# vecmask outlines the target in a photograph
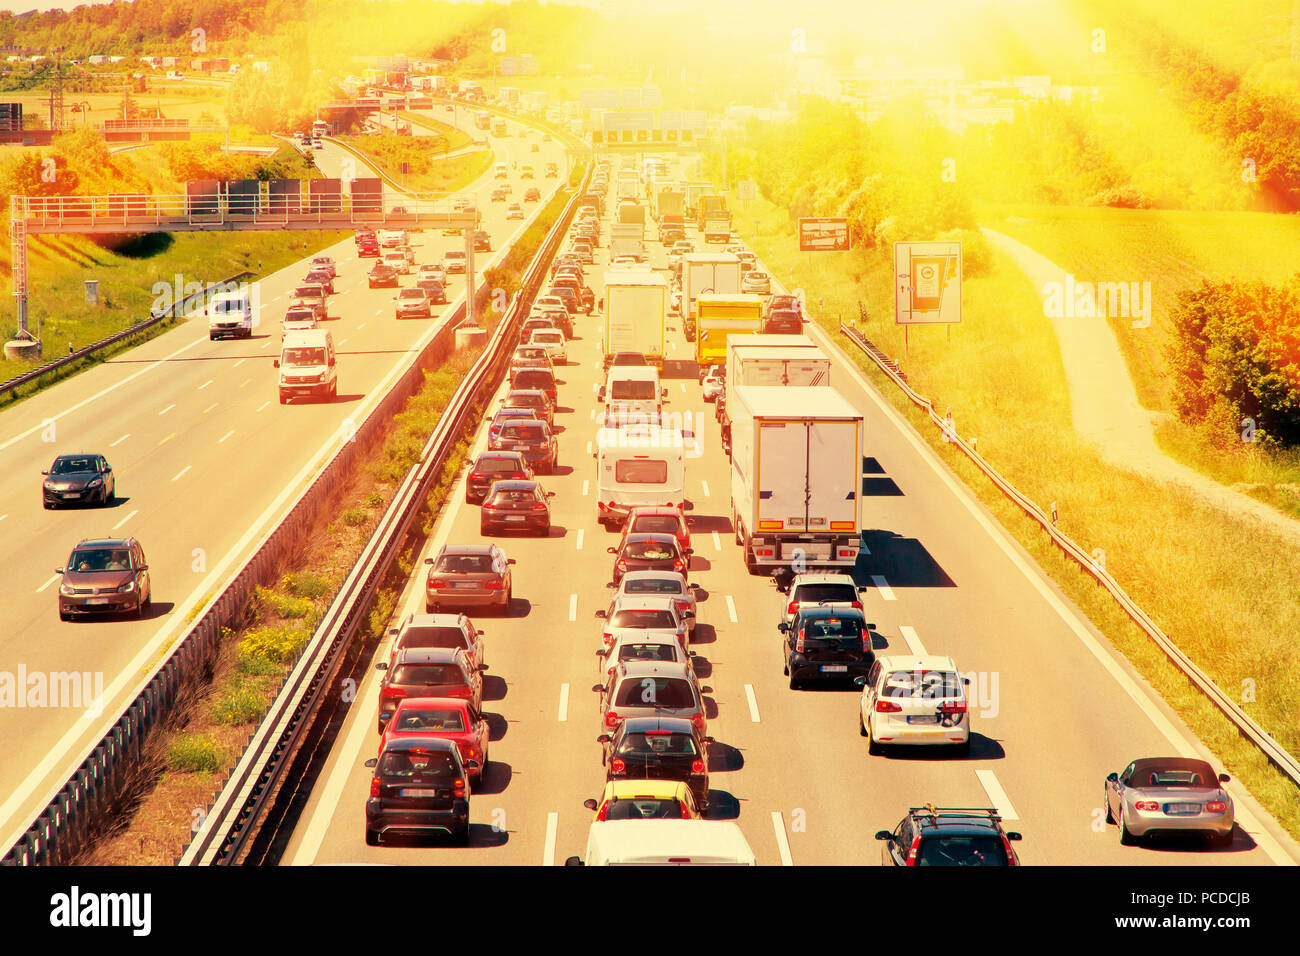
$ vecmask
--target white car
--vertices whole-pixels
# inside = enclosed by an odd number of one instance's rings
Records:
[[[323,255],[312,258],[311,270],[324,270],[328,271],[331,278],[337,278],[337,270],[335,260],[329,256]]]
[[[310,329],[314,329],[318,327],[315,311],[308,308],[289,308],[281,324],[282,337],[289,332]]]
[[[379,244],[383,248],[397,248],[407,244],[407,238],[403,230],[378,230],[377,237]]]
[[[639,260],[634,256],[628,256],[624,255],[614,257],[610,264],[612,266],[638,266]]]
[[[382,260],[385,264],[390,266],[400,275],[406,275],[410,273],[410,262],[404,250],[396,249],[385,253]]]
[[[525,215],[521,204],[517,203],[512,203],[507,207],[506,220],[524,219]]]
[[[630,595],[654,595],[671,597],[678,606],[679,615],[685,617],[688,629],[688,637],[694,641],[697,621],[697,604],[695,591],[698,585],[694,583],[688,584],[684,576],[675,571],[639,570],[626,572],[615,591],[611,601],[610,610],[614,609],[615,602]]]
[[[741,282],[741,292],[748,294],[758,294],[765,295],[770,294],[770,280],[766,273],[755,270],[746,273]]]
[[[682,614],[675,599],[670,595],[638,593],[632,593],[614,597],[607,611],[595,611],[595,617],[604,621],[603,641],[605,646],[610,647],[620,631],[629,630],[676,635],[684,651],[688,650],[690,632],[687,620]]]
[[[866,675],[855,680],[863,688],[860,704],[860,733],[868,738],[868,753],[879,754],[883,746],[904,745],[942,745],[964,754],[969,751],[970,718],[965,689],[966,683],[951,657],[935,655],[897,655],[877,658]]]
[[[694,675],[693,660],[694,652],[685,651],[676,636],[672,634],[628,629],[619,631],[611,646],[601,646],[596,652],[601,682],[606,682],[619,662],[637,661],[674,662],[684,664]]]
[[[840,604],[864,610],[859,593],[862,589],[849,574],[832,572],[805,572],[794,577],[789,586],[787,601],[782,618],[782,623],[790,623],[801,606],[815,606],[822,603]]]
[[[567,364],[567,357],[566,342],[563,332],[558,329],[549,329],[539,328],[532,331],[527,344],[532,345],[538,345],[544,347],[550,360],[556,364]]]
[[[446,271],[442,264],[438,263],[427,263],[419,266],[418,280],[432,279],[445,284],[446,280]]]
[[[704,378],[702,383],[703,397],[706,402],[714,402],[722,394],[725,384],[722,371],[720,366],[712,366]]]

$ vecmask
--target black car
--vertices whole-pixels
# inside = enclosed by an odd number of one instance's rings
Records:
[[[377,262],[372,268],[368,275],[369,288],[386,287],[397,287],[399,283],[398,274],[394,268],[381,262]]]
[[[106,506],[115,499],[115,479],[111,468],[103,456],[95,454],[58,455],[48,470],[43,472],[43,506],[47,509],[70,503],[96,503]]]
[[[493,442],[499,435],[501,429],[507,421],[518,419],[530,419],[541,420],[533,409],[513,407],[497,410],[489,426],[488,438],[490,449]]]
[[[549,499],[555,493],[544,491],[536,480],[510,480],[492,482],[480,512],[480,534],[487,536],[495,530],[534,530],[547,537],[550,531],[550,516]]]
[[[763,320],[760,332],[764,334],[801,334],[803,330],[802,313],[794,310],[772,310]]]
[[[573,282],[556,281],[545,294],[552,296],[558,296],[564,301],[566,309],[571,315],[583,312],[590,313],[594,307],[594,293],[590,295],[590,307],[588,307],[588,300],[582,296],[580,286]]]
[[[694,550],[681,547],[675,535],[662,533],[629,533],[624,536],[620,547],[608,547],[606,552],[616,555],[613,570],[613,580],[616,586],[620,583],[624,574],[629,571],[647,570],[672,571],[687,576],[689,559]]]
[[[685,782],[699,806],[704,807],[708,802],[708,746],[714,742],[712,737],[704,736],[689,719],[678,717],[628,717],[610,734],[601,734],[596,741],[604,745],[602,762],[606,768],[607,781],[649,779],[664,779]]]
[[[911,808],[894,831],[882,830],[876,833],[876,839],[882,842],[882,864],[897,866],[1019,866],[1019,860],[1010,842],[1022,840],[1020,833],[1002,830],[1001,817],[993,810],[982,808],[940,808],[932,806]]]
[[[795,689],[803,679],[851,679],[866,675],[874,659],[871,635],[872,626],[866,622],[861,611],[844,604],[828,604],[824,602],[813,606],[800,606],[791,621],[777,625],[783,636],[783,670],[789,677],[789,686]]]
[[[764,304],[763,313],[764,318],[776,311],[788,311],[803,312],[798,296],[787,294],[777,294],[769,297]]]
[[[476,230],[473,234],[473,247],[475,252],[491,252],[491,239],[489,233],[483,230]]]
[[[520,451],[492,450],[481,453],[474,462],[467,479],[465,499],[468,504],[481,503],[493,482],[499,480],[531,480],[534,476],[533,469]]]
[[[416,284],[417,288],[424,290],[431,304],[447,304],[447,298],[444,285],[436,279],[419,279]]]
[[[527,464],[537,473],[553,474],[558,464],[558,442],[546,422],[521,420],[505,423],[492,444],[492,450],[512,451],[520,453]]]
[[[557,403],[557,387],[554,375],[550,369],[540,368],[518,368],[512,373],[510,386],[512,390],[535,390],[544,392],[553,406]]]
[[[389,833],[440,831],[449,834],[462,845],[468,844],[470,790],[467,775],[480,767],[477,760],[462,761],[455,741],[433,736],[403,736],[387,740],[379,757],[367,760],[365,765],[374,770],[365,811],[365,836],[367,845],[375,846]]]

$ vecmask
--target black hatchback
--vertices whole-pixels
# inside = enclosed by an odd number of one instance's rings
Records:
[[[558,464],[558,442],[546,422],[525,420],[505,422],[492,445],[493,450],[508,450],[520,453],[531,468],[539,474],[553,474]]]
[[[365,811],[365,835],[367,845],[376,846],[387,834],[438,831],[447,833],[462,845],[468,844],[470,790],[467,772],[479,769],[478,760],[462,761],[454,740],[430,736],[403,736],[387,740],[378,758],[366,760],[366,766],[374,770]]]
[[[46,477],[43,483],[43,506],[48,509],[67,504],[95,503],[105,505],[115,499],[115,479],[111,468],[103,456],[95,454],[58,455],[48,470],[41,473]]]
[[[526,481],[497,481],[491,485],[480,512],[480,534],[486,536],[497,530],[532,530],[543,536],[549,535],[551,525],[549,499],[555,493],[544,491],[536,480]]]
[[[553,406],[557,403],[557,387],[554,375],[550,369],[532,368],[519,368],[513,372],[510,385],[512,390],[537,390],[545,393]]]
[[[467,503],[473,504],[482,502],[492,482],[499,480],[531,480],[534,476],[532,468],[520,451],[494,451],[484,451],[474,462],[467,479],[465,498]]]
[[[790,622],[782,622],[777,626],[783,635],[784,673],[788,675],[790,688],[796,688],[802,680],[814,679],[848,680],[866,675],[874,660],[871,633],[873,626],[866,622],[861,611],[848,605],[824,603],[809,607],[800,607]]]
[[[606,769],[607,781],[649,779],[664,779],[685,782],[700,807],[708,804],[708,747],[714,738],[702,735],[689,719],[674,717],[629,717],[611,734],[601,734],[596,741],[604,745],[602,761]]]

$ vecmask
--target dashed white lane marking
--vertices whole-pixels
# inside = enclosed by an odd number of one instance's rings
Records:
[[[112,527],[112,530],[117,530],[127,523],[129,521],[138,513],[138,508],[137,510],[133,510]]]
[[[219,439],[218,444],[223,443],[236,432],[233,428],[224,435]]]
[[[589,440],[586,444],[586,454],[589,455],[592,453],[592,444]]]
[[[166,443],[176,437],[176,433],[174,432],[169,434],[159,441],[159,446]]]
[[[340,340],[339,345],[340,347],[345,344],[349,340],[346,338],[344,338]]]
[[[567,682],[561,684],[558,714],[558,719],[561,723],[567,721],[567,712],[570,686]]]
[[[204,409],[202,414],[206,414],[212,410],[216,408],[219,403],[214,403]]]
[[[883,576],[877,575],[870,575],[872,583],[879,592],[882,599],[886,601],[892,601],[896,600],[895,595]]]
[[[903,624],[900,628],[900,632],[909,649],[910,653],[915,656],[926,656],[926,651],[914,628]]]
[[[576,549],[581,550],[583,546],[584,533],[585,529],[580,528],[577,532],[576,543]]]
[[[167,406],[158,413],[161,416],[167,413],[175,407],[175,402]]]
[[[197,390],[202,390],[212,384],[213,380],[209,379],[201,385],[197,387]]]
[[[9,514],[2,514],[4,515],[0,515],[0,521],[7,519],[8,515]]]
[[[753,688],[751,684],[745,684],[744,687],[749,707],[752,722],[760,722],[760,716],[756,698]]]
[[[714,531],[711,533],[714,546],[716,551],[722,551],[722,546],[718,532]]]
[[[686,389],[686,387],[684,383],[680,383],[680,388],[683,393],[685,393]]]
[[[595,409],[593,408],[589,410],[589,420],[594,421],[595,415]]]
[[[358,331],[359,331],[365,328],[366,324],[367,323],[363,322],[358,325]]]
[[[178,480],[186,474],[190,470],[192,466],[187,465],[171,479],[174,482]]]
[[[725,596],[725,601],[729,617],[732,623],[738,623],[738,619],[734,602],[733,597],[729,594]]]
[[[237,368],[244,363],[247,359],[241,359],[234,363],[233,368]]]
[[[115,447],[123,441],[130,437],[130,433],[126,433],[118,439],[111,443],[109,447]]]
[[[273,343],[269,340],[263,344],[259,349],[263,350],[267,349]]]
[[[51,576],[43,585],[38,588],[36,593],[41,593],[47,589],[52,584],[59,579],[59,575],[56,574]]]
[[[547,820],[543,862],[542,866],[554,866],[556,837],[558,825],[558,813],[550,812],[547,816]]]
[[[269,404],[269,400],[258,407],[257,412],[264,410]]]
[[[572,622],[576,621],[577,607],[577,594],[575,593],[570,595],[569,606],[568,620]]]
[[[709,486],[706,480],[701,479],[701,483],[703,495],[707,497],[710,496]]]
[[[977,770],[976,775],[994,807],[1004,820],[1014,820],[1018,819],[1015,809],[992,770]]]
[[[794,866],[790,851],[782,813],[778,811],[772,811],[771,816],[782,866]]]
[[[588,478],[583,480],[581,495],[587,496],[589,492],[589,482]]]

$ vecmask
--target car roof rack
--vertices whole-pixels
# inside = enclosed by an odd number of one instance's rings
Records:
[[[937,807],[932,804],[916,807],[911,807],[908,811],[909,815],[924,816],[929,816],[933,817],[942,814],[961,815],[959,814],[976,815],[984,819],[988,819],[996,823],[1000,823],[1002,818],[996,809],[984,807]]]

